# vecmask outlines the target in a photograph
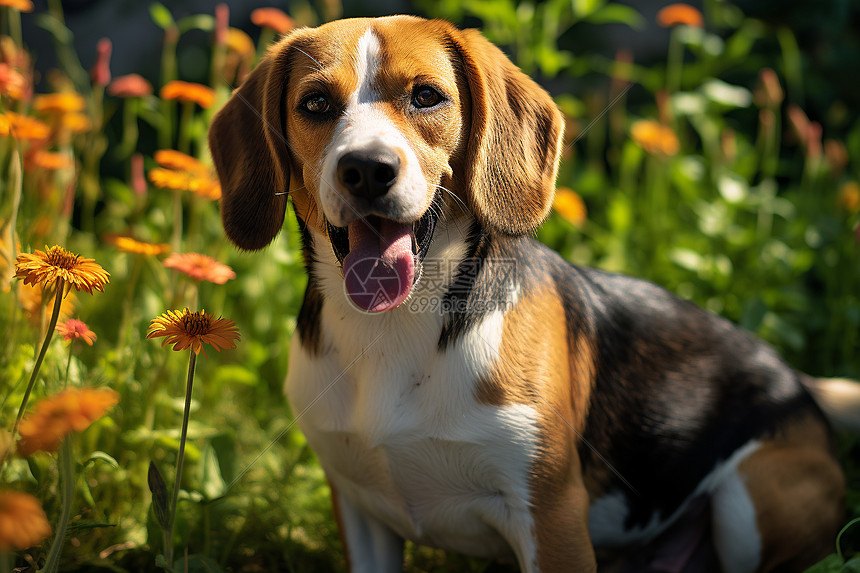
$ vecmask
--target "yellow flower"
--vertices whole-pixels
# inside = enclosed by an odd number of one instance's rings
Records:
[[[226,44],[228,49],[234,51],[242,56],[251,56],[255,54],[255,47],[251,38],[242,30],[235,28],[229,28],[227,32]]]
[[[95,333],[89,329],[87,325],[82,321],[75,319],[70,319],[60,323],[56,327],[56,331],[67,341],[82,339],[91,347],[97,338]]]
[[[177,100],[183,102],[189,102],[196,103],[204,109],[208,108],[214,103],[215,93],[211,88],[201,84],[174,80],[169,82],[162,87],[160,93],[160,97],[166,100]]]
[[[672,129],[657,122],[652,120],[641,120],[634,123],[631,128],[631,135],[634,141],[649,153],[672,156],[678,153],[680,146],[678,139]]]
[[[146,335],[146,339],[161,337],[165,337],[162,346],[173,344],[173,350],[178,351],[190,348],[198,355],[201,350],[206,354],[202,344],[210,344],[218,351],[227,348],[235,348],[235,341],[240,340],[240,336],[233,321],[211,315],[202,310],[192,312],[187,308],[182,311],[169,311],[152,320]]]
[[[19,427],[20,438],[18,444],[19,455],[26,457],[38,451],[56,451],[64,437],[73,431],[80,432],[88,428],[92,422],[104,415],[106,411],[118,402],[119,394],[112,389],[104,388],[74,388],[65,390],[51,397],[44,399],[37,403],[34,412],[23,420]]]
[[[34,254],[26,253],[18,255],[16,262],[16,272],[15,277],[24,278],[24,284],[35,284],[48,285],[54,283],[58,278],[63,280],[67,286],[66,292],[73,287],[77,290],[83,290],[91,294],[94,289],[103,292],[105,286],[109,281],[109,274],[98,264],[92,259],[85,258],[74,254],[55,244],[54,248],[45,246],[45,252],[36,250]]]
[[[130,237],[120,236],[112,239],[113,244],[117,246],[121,251],[130,253],[154,256],[160,255],[169,252],[171,248],[168,244],[156,244],[139,241]]]
[[[91,129],[92,125],[90,118],[82,113],[69,113],[63,115],[60,121],[60,126],[64,129],[73,134],[86,133]]]
[[[52,532],[45,513],[37,499],[26,493],[3,489],[0,493],[0,552],[7,552],[26,549],[40,543],[50,536]]]
[[[587,213],[585,205],[580,196],[575,192],[567,188],[559,188],[556,192],[553,204],[554,209],[566,220],[575,226],[579,227],[585,222]]]
[[[46,139],[50,134],[50,129],[48,125],[36,119],[9,111],[0,115],[0,135],[4,136],[11,135],[17,139],[24,140],[37,140]]]
[[[37,95],[34,100],[33,105],[33,109],[37,112],[44,114],[52,114],[57,115],[80,112],[86,108],[86,103],[84,99],[80,94],[73,92],[61,92],[59,93]]]
[[[860,184],[856,181],[848,181],[841,186],[838,197],[838,205],[844,210],[849,213],[855,213],[860,211]]]
[[[225,284],[227,280],[235,278],[235,273],[229,266],[219,262],[211,257],[196,253],[174,253],[162,262],[165,267],[177,270],[199,281],[203,280],[219,284]]]
[[[703,17],[700,11],[692,6],[686,4],[678,3],[664,7],[657,13],[657,21],[660,26],[665,27],[671,27],[677,25],[686,25],[699,28],[703,27]]]
[[[0,6],[4,6],[16,9],[21,12],[33,12],[34,6],[31,0],[0,0]]]

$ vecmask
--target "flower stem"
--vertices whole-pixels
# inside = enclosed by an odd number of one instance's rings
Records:
[[[69,349],[66,367],[65,370],[64,383],[63,388],[64,390],[68,388],[69,375],[70,371],[70,366],[72,358],[72,349],[74,342],[70,340],[69,345]]]
[[[194,372],[196,363],[196,352],[190,351],[190,356],[187,379],[185,401],[179,448],[176,467],[173,495],[170,510],[168,525],[165,532],[165,559],[170,566],[172,566],[173,560],[173,534],[175,522],[175,518],[178,501],[184,457],[190,410]]]
[[[65,287],[63,278],[58,278],[56,282],[56,292],[54,306],[43,344],[37,358],[27,387],[12,430],[12,435],[15,435],[24,413],[31,393],[34,386],[42,363],[53,336],[62,303],[64,287]]]
[[[680,90],[683,64],[683,46],[679,37],[679,29],[677,26],[670,31],[669,50],[667,60],[667,80],[666,88],[669,94],[673,94]]]
[[[71,508],[74,497],[75,483],[72,467],[72,432],[63,439],[59,454],[59,462],[62,485],[62,510],[56,529],[56,534],[46,561],[44,572],[49,573],[54,573],[58,570],[59,562],[71,513]]]
[[[180,120],[178,131],[178,150],[186,154],[190,154],[190,145],[191,139],[190,137],[191,123],[193,119],[194,106],[194,102],[184,102],[182,105]]]

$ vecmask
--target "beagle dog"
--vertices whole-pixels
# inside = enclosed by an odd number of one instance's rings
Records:
[[[788,367],[770,347],[749,334],[648,282],[569,264],[530,236],[551,210],[564,120],[550,96],[475,30],[460,30],[445,21],[396,16],[376,19],[350,19],[292,31],[274,45],[214,119],[208,137],[222,187],[221,211],[226,236],[242,250],[266,247],[280,231],[290,196],[301,228],[308,283],[291,346],[286,391],[300,427],[325,469],[350,571],[377,573],[401,571],[404,540],[471,555],[514,559],[523,572],[592,572],[597,568],[596,548],[628,548],[627,571],[799,571],[829,552],[843,513],[844,477],[835,458],[828,421],[806,387],[814,380]]]

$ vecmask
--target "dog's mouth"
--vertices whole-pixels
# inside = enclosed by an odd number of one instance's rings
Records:
[[[355,220],[346,227],[336,227],[327,222],[328,234],[335,254],[343,269],[345,290],[349,298],[359,309],[370,312],[381,312],[393,309],[407,299],[414,285],[420,277],[423,261],[429,250],[438,217],[431,208],[417,221],[410,223],[402,223],[376,216],[370,216]]]

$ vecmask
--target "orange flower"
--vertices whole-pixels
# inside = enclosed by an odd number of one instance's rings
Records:
[[[154,256],[160,255],[169,252],[171,248],[168,244],[156,244],[139,241],[130,237],[120,236],[112,239],[113,244],[117,246],[121,251],[130,253]]]
[[[98,264],[92,259],[85,258],[74,254],[55,244],[54,248],[45,246],[45,252],[36,250],[34,254],[26,253],[18,255],[16,262],[16,272],[15,277],[24,278],[24,284],[35,284],[48,285],[53,283],[59,278],[64,280],[67,292],[73,287],[77,290],[83,290],[91,294],[94,289],[104,292],[104,287],[109,281],[109,274]]]
[[[56,451],[64,437],[73,431],[81,432],[90,426],[92,422],[104,415],[106,411],[118,402],[119,396],[117,392],[107,388],[96,389],[92,388],[76,389],[65,390],[54,396],[42,400],[38,402],[33,413],[22,421],[19,427],[20,436],[18,447],[19,454],[25,457],[39,451]]]
[[[669,156],[673,156],[679,151],[680,145],[676,135],[669,127],[652,120],[641,120],[634,123],[631,128],[631,135],[634,141],[649,153]]]
[[[38,544],[51,535],[52,531],[44,511],[36,498],[26,493],[10,490],[1,490],[0,495],[0,552],[7,553],[16,550],[23,550]]]
[[[178,151],[172,150],[160,150],[155,153],[154,159],[164,168],[152,169],[149,173],[149,180],[159,188],[190,191],[205,199],[215,200],[220,198],[221,194],[220,184],[211,174],[210,169],[196,159]]]
[[[107,90],[109,95],[124,98],[139,97],[143,97],[153,94],[153,88],[149,81],[137,74],[129,74],[118,77],[109,84]]]
[[[70,156],[64,153],[44,151],[45,150],[36,150],[25,155],[25,168],[50,170],[50,171],[63,169],[71,167],[75,164]]]
[[[164,149],[155,152],[154,157],[155,161],[160,165],[168,169],[195,172],[206,172],[207,168],[202,162],[186,154],[176,150]]]
[[[26,80],[22,74],[10,66],[6,63],[0,63],[0,94],[6,95],[15,100],[22,100],[27,96],[28,90],[28,85]]]
[[[17,139],[22,140],[39,140],[46,139],[50,134],[50,128],[42,122],[36,119],[8,111],[0,115],[0,136],[11,135]]]
[[[183,102],[189,102],[196,103],[204,109],[208,108],[214,103],[215,93],[211,88],[201,84],[174,80],[169,82],[161,88],[160,97],[166,100],[177,100]]]
[[[95,333],[89,329],[84,322],[77,319],[70,319],[57,324],[56,331],[67,341],[82,339],[90,346],[92,346],[97,337]]]
[[[235,273],[229,266],[219,262],[211,257],[196,253],[174,253],[162,262],[164,266],[181,272],[196,280],[212,282],[216,284],[224,284],[229,280],[235,278]]]
[[[86,107],[86,103],[84,99],[80,94],[73,92],[62,92],[58,93],[37,95],[34,100],[33,105],[33,109],[38,113],[59,115],[67,113],[82,112]]]
[[[295,27],[295,23],[288,15],[278,8],[259,8],[252,11],[251,16],[252,23],[260,27],[268,27],[282,34]]]
[[[0,0],[0,6],[4,6],[16,9],[21,12],[33,12],[34,6],[31,0]]]
[[[175,171],[155,168],[149,172],[149,179],[156,187],[177,190],[184,190],[192,192],[202,198],[212,200],[220,199],[221,195],[221,191],[220,184],[213,178],[209,176],[180,171]]]
[[[215,318],[204,310],[192,312],[187,308],[182,311],[169,311],[152,320],[146,335],[146,339],[161,337],[165,337],[161,346],[174,345],[173,350],[179,351],[190,347],[197,355],[201,350],[206,354],[202,344],[210,344],[218,351],[227,348],[235,348],[235,341],[240,340],[240,336],[233,321],[219,317]]]
[[[580,196],[575,192],[567,188],[558,188],[556,192],[553,204],[553,208],[565,219],[576,227],[580,227],[585,222],[587,213],[585,205]]]
[[[856,181],[848,181],[843,184],[840,189],[837,202],[842,209],[849,213],[855,213],[860,211],[860,184]]]
[[[699,28],[703,27],[703,17],[700,11],[692,6],[681,3],[677,3],[665,7],[660,10],[657,15],[657,21],[660,26],[665,27],[671,27],[677,25],[686,25]]]
[[[49,320],[52,310],[51,305],[43,304],[54,299],[54,293],[44,290],[40,284],[28,285],[19,282],[18,291],[18,300],[22,307],[27,318],[33,325],[38,326],[41,320]],[[62,320],[70,317],[74,314],[77,298],[74,292],[70,292],[62,301],[58,318]]]
[[[68,113],[61,116],[60,124],[62,128],[73,134],[86,133],[91,129],[92,125],[89,117],[81,113]]]

